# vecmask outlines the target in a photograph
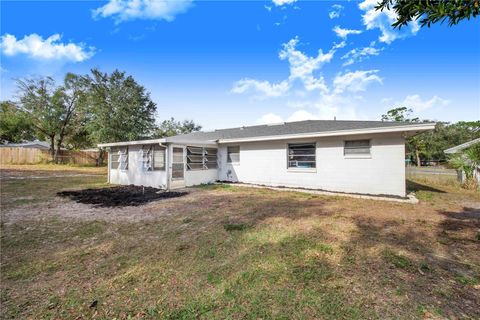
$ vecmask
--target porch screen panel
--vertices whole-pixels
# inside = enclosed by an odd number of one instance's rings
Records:
[[[183,179],[184,177],[184,173],[183,152],[183,148],[179,148],[173,147],[172,158],[173,159],[172,164],[172,179]]]
[[[311,143],[307,144],[288,144],[288,168],[316,168],[316,152],[315,143]]]
[[[128,147],[120,147],[115,148],[111,148],[111,161],[110,168],[113,169],[128,170]]]
[[[165,170],[165,148],[155,145],[153,149],[153,170]]]
[[[118,169],[119,165],[119,159],[120,155],[118,154],[119,148],[111,148],[110,155],[111,153],[111,157],[110,160],[111,160],[110,164],[110,168],[113,169]]]

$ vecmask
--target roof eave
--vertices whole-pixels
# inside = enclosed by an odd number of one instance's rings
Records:
[[[480,143],[480,138],[478,138],[473,140],[472,140],[462,144],[452,147],[448,149],[444,150],[444,153],[449,154],[453,154],[470,147],[477,143]]]
[[[166,142],[165,138],[160,138],[162,139],[151,139],[147,140],[129,141],[121,142],[107,143],[97,144],[97,147],[100,148],[110,147],[123,146],[137,145],[150,144],[154,144],[158,143],[159,144],[164,143]]]
[[[411,124],[403,126],[398,126],[390,127],[358,129],[342,130],[323,132],[306,133],[268,136],[226,139],[219,139],[217,143],[232,143],[243,142],[266,141],[309,138],[324,137],[334,136],[355,135],[368,134],[401,132],[406,134],[411,133],[415,134],[435,129],[435,123],[423,123],[421,124]]]

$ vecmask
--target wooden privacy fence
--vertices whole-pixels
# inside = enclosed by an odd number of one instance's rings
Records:
[[[33,148],[11,147],[0,147],[0,164],[33,164],[51,161],[50,151],[41,149]],[[91,165],[95,165],[99,151],[79,151],[61,150],[59,157],[60,163],[65,164]],[[106,152],[103,159],[108,159]]]

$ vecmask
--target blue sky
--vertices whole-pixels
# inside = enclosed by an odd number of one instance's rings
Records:
[[[84,74],[96,66],[107,73],[117,68],[133,75],[150,93],[158,108],[157,117],[159,121],[171,117],[194,120],[208,129],[273,122],[313,119],[379,119],[382,113],[394,106],[410,106],[420,118],[445,121],[480,120],[480,32],[478,19],[464,22],[456,26],[439,25],[421,29],[414,23],[397,32],[389,26],[394,14],[390,12],[379,13],[372,9],[375,1],[298,1],[286,0],[264,1],[196,1],[110,0],[101,2],[91,1],[1,1],[1,99],[13,99],[15,95],[15,78],[48,75],[60,80],[67,71]]]

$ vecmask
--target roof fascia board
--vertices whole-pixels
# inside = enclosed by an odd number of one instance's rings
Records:
[[[379,128],[373,128],[350,130],[343,130],[322,132],[308,133],[296,134],[280,135],[272,136],[250,137],[245,138],[225,139],[219,139],[217,143],[230,143],[243,142],[266,141],[277,140],[294,139],[307,138],[322,137],[365,134],[382,133],[402,132],[415,131],[427,131],[435,129],[435,123],[430,123],[428,124],[423,124],[402,126],[398,126],[386,128],[385,127]]]
[[[136,141],[131,141],[121,142],[109,143],[97,144],[98,148],[110,147],[121,146],[140,145],[145,144],[159,144],[164,143],[167,141],[163,138],[161,139],[142,140]]]
[[[172,141],[167,138],[166,143],[183,145],[196,146],[216,146],[217,144],[218,143],[214,140],[210,140],[198,141],[187,140],[181,141],[182,140]]]

